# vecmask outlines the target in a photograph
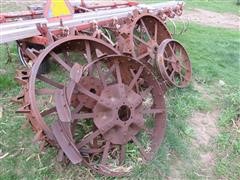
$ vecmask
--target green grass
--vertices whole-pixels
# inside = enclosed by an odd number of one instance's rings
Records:
[[[193,70],[196,80],[203,83],[212,83],[221,80],[226,81],[230,85],[234,85],[238,86],[239,84],[240,70],[239,72],[240,64],[240,54],[239,47],[240,41],[239,36],[239,32],[232,30],[227,30],[219,28],[213,28],[207,27],[191,24],[189,27],[188,32],[178,38],[188,50],[192,63]]]
[[[224,12],[236,14],[240,15],[240,6],[238,5],[236,5],[237,0],[186,0],[187,6],[187,7],[192,8],[196,8],[194,7],[206,9],[207,10],[214,11],[222,13]]]
[[[239,119],[240,95],[239,93],[240,83],[239,76],[240,78],[240,45],[239,32],[232,30],[220,29],[200,26],[191,23],[188,33],[178,38],[185,46],[189,53],[192,63],[195,81],[202,85],[211,96],[214,97],[214,102],[210,102],[210,107],[221,109],[221,114],[218,125],[219,125],[220,132],[213,147],[214,151],[216,154],[216,164],[214,170],[216,177],[223,179],[239,179],[240,165],[239,167],[240,155],[240,138],[239,127],[234,127],[234,123]],[[219,84],[219,79],[226,83],[223,88]]]
[[[240,93],[239,88],[233,88],[229,89],[229,88],[224,89],[224,98],[219,98],[222,103],[222,108],[224,109],[219,120],[219,125],[221,132],[218,137],[216,141],[217,146],[216,151],[217,157],[216,166],[216,170],[215,168],[216,174],[220,177],[225,177],[231,179],[239,179],[240,175],[240,163],[239,165],[240,159],[240,117]]]
[[[240,6],[238,5],[236,5],[237,0],[185,0],[186,6],[187,9],[200,8],[208,10],[222,13],[226,12],[227,13],[231,13],[240,15]],[[170,0],[140,0],[140,2],[150,3],[154,3],[161,2],[172,1]]]

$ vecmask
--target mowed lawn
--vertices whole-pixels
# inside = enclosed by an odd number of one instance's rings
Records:
[[[168,109],[168,125],[165,139],[159,151],[154,160],[145,165],[138,165],[136,162],[136,167],[133,173],[128,179],[165,179],[171,175],[177,161],[181,161],[184,168],[181,169],[181,176],[185,179],[204,179],[207,177],[202,177],[198,165],[199,157],[192,151],[191,146],[192,137],[195,135],[191,126],[188,120],[195,111],[206,113],[216,108],[220,110],[220,116],[218,120],[218,125],[219,133],[212,144],[212,150],[216,157],[213,170],[213,176],[217,179],[240,179],[240,116],[239,112],[240,102],[240,44],[239,31],[221,28],[214,28],[191,23],[187,32],[180,36],[174,37],[184,45],[188,52],[191,59],[193,70],[193,77],[191,85],[185,89],[173,89],[168,92],[166,97]],[[3,116],[0,120],[0,157],[7,155],[0,160],[0,179],[6,180],[11,179],[115,179],[92,174],[89,170],[79,166],[67,165],[59,164],[56,160],[56,151],[52,148],[48,148],[40,154],[38,145],[32,143],[33,134],[30,127],[22,127],[26,121],[24,116],[15,113],[18,106],[10,102],[11,98],[15,96],[20,92],[20,88],[14,80],[15,70],[22,67],[19,63],[15,44],[10,44],[12,62],[7,63],[7,55],[5,46],[0,46],[0,106],[3,107]],[[189,1],[190,8],[197,7],[226,12],[237,9],[233,1],[222,1],[222,3],[217,3],[220,1],[202,1]],[[200,92],[195,88],[194,84],[201,86],[206,93],[213,98],[211,101],[207,100],[202,92]]]

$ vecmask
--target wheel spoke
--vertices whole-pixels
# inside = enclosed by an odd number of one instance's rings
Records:
[[[100,167],[102,165],[106,165],[106,163],[108,156],[110,148],[111,143],[109,142],[111,141],[107,141],[104,147],[104,149],[102,157],[100,164]]]
[[[86,57],[88,64],[92,62],[93,61],[92,57],[90,44],[89,41],[85,41],[85,45]],[[93,73],[93,67],[89,67],[89,74],[92,75]]]
[[[92,141],[93,141],[93,139],[100,135],[100,131],[98,130],[96,130],[96,131],[87,136],[83,138],[81,142],[77,144],[77,148],[79,149],[84,146],[86,145]]]
[[[137,57],[138,60],[140,60],[148,56],[149,54],[149,52],[147,52]]]
[[[137,81],[139,78],[144,68],[143,66],[139,66],[141,67],[139,68],[137,73],[135,75],[133,79],[130,83],[129,88],[129,90],[132,90],[134,86],[137,82]]]
[[[82,108],[83,107],[83,103],[80,102],[74,110],[73,113],[76,114],[74,113],[79,113],[79,112]]]
[[[94,113],[79,113],[77,114],[73,114],[72,118],[74,119],[72,120],[83,119],[90,119],[94,118]]]
[[[112,106],[110,102],[108,102],[110,101],[106,102],[107,99],[99,99],[101,98],[97,95],[91,92],[85,88],[80,84],[78,84],[78,90],[82,92],[84,94],[97,101],[102,105],[107,108],[112,108]]]
[[[56,82],[53,80],[46,77],[42,75],[38,74],[37,77],[38,79],[50,85],[59,89],[60,89],[64,88],[64,85],[60,83]]]
[[[102,72],[99,62],[97,62],[96,65],[97,71],[100,79],[104,87],[106,87],[107,86],[106,81],[106,80],[103,73]]]
[[[126,149],[125,145],[120,145],[120,149],[119,160],[119,165],[122,165],[124,163],[126,154]]]
[[[138,83],[135,84],[136,88],[136,92],[139,93],[140,93],[140,91]],[[130,69],[131,74],[134,78],[135,74],[133,69]]]
[[[86,57],[88,63],[91,63],[93,61],[92,58],[90,45],[89,41],[85,41],[85,45]]]
[[[46,116],[57,111],[56,108],[57,107],[51,107],[53,108],[48,108],[50,109],[45,110],[40,113],[42,117]]]
[[[135,136],[133,136],[132,139],[134,143],[138,148],[141,154],[144,158],[145,160],[149,159],[147,157],[147,155],[142,146]]]
[[[134,38],[143,44],[150,48],[151,48],[149,44],[148,44],[142,39],[141,39],[135,35],[134,34]]]
[[[176,61],[169,58],[164,58],[165,61],[173,63],[176,63]]]
[[[179,73],[179,75],[181,79],[181,81],[184,81],[186,79],[184,75],[181,74],[183,73]]]
[[[175,53],[171,45],[169,43],[168,46],[169,47],[171,51],[173,56],[175,56]]]
[[[88,96],[97,101],[99,101],[100,97],[88,90],[82,86],[83,85],[78,84],[78,90],[82,92],[84,94]]]
[[[180,66],[186,70],[187,70],[187,67],[181,63],[180,62]]]
[[[165,49],[164,53],[165,57],[169,57],[167,51]]]
[[[57,63],[58,63],[64,68],[68,71],[70,72],[71,71],[71,67],[63,60],[54,52],[52,51],[50,54]]]
[[[63,52],[63,56],[65,60],[65,61],[68,65],[72,67],[73,66],[72,61],[71,61],[69,56],[68,53],[69,52]]]
[[[152,39],[146,26],[143,20],[144,19],[140,19],[141,23],[144,28],[147,35],[150,41]]]
[[[57,91],[53,89],[44,88],[42,89],[36,89],[35,91],[37,95],[54,95]]]
[[[175,71],[174,70],[173,70],[170,75],[171,76],[169,76],[172,81],[175,73]]]
[[[176,50],[176,46],[174,42],[172,49],[173,49],[173,52],[177,52]],[[176,53],[174,53],[174,54],[175,54]]]
[[[181,82],[179,83],[183,82],[184,80],[184,78],[180,72],[179,74],[180,80]]]
[[[116,71],[117,79],[118,83],[121,84],[122,84],[122,79],[120,69],[119,63],[120,62],[116,61],[114,62]]]

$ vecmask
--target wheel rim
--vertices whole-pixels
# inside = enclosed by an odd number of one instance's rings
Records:
[[[165,39],[162,43],[159,48],[157,62],[158,68],[160,72],[163,77],[167,82],[169,85],[173,85],[180,88],[184,88],[184,87],[188,86],[191,80],[192,72],[191,63],[189,59],[189,57],[184,47],[178,42],[174,40],[170,39]]]
[[[152,65],[151,58],[154,62],[155,60],[158,46],[160,45],[163,40],[167,39],[171,39],[172,37],[170,33],[165,25],[158,17],[148,14],[143,14],[141,15],[135,19],[132,26],[130,37],[130,42],[132,43],[133,57],[138,58],[136,59],[140,60],[145,63],[150,62]]]
[[[84,71],[88,71],[92,66],[97,67],[96,63],[104,64],[105,68],[100,68],[106,70],[105,74],[110,74],[112,82],[106,82],[110,78],[101,79],[103,86],[100,96],[96,91],[87,90],[82,82],[78,83],[74,82],[80,92],[95,100],[96,104],[91,112],[87,112],[84,108],[79,110],[77,114],[69,115],[70,122],[64,122],[66,118],[60,117],[60,120],[53,127],[53,132],[64,152],[73,163],[78,163],[83,160],[84,164],[100,174],[111,176],[122,176],[128,174],[131,168],[122,166],[111,166],[116,163],[120,165],[124,162],[126,155],[126,147],[129,143],[134,144],[135,148],[139,149],[141,158],[145,161],[151,160],[158,149],[164,135],[166,123],[166,112],[163,93],[158,83],[154,78],[151,72],[141,63],[128,57],[122,56],[108,56],[85,67],[81,79],[84,79]],[[81,122],[85,119],[93,122],[93,128],[88,132],[77,142],[74,136],[76,128],[73,118]],[[69,90],[65,90],[60,98],[66,99],[65,97],[71,98],[64,101],[69,101],[73,97],[67,93],[64,96],[64,92],[69,92]],[[138,140],[142,131],[148,141],[146,142]],[[117,160],[109,159],[113,152],[118,151]],[[70,82],[66,89],[74,89]],[[149,114],[154,118],[148,121],[146,120]],[[62,113],[67,108],[60,107]],[[99,73],[99,79],[105,75]],[[61,140],[66,138],[66,141]],[[97,71],[98,68],[93,69]],[[71,146],[66,145],[71,144]]]
[[[50,128],[52,124],[56,119],[57,115],[56,104],[52,99],[60,89],[64,88],[64,84],[68,81],[70,70],[74,62],[78,62],[83,65],[89,63],[99,56],[103,56],[106,54],[117,54],[118,52],[113,48],[109,45],[100,40],[93,38],[85,36],[70,36],[59,40],[48,46],[39,56],[36,62],[32,67],[30,76],[28,82],[24,87],[28,89],[25,93],[25,106],[27,105],[29,107],[30,111],[27,115],[33,128],[39,132],[51,145],[56,145],[56,141],[54,136]],[[51,73],[43,75],[38,73],[40,67],[43,61],[48,61],[53,62]],[[64,55],[59,53],[64,52]]]

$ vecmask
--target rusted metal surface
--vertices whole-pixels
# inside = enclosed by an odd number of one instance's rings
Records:
[[[75,76],[68,84],[57,98],[61,98],[67,102],[69,102],[68,107],[72,106],[70,102],[75,94],[85,94],[88,98],[94,102],[94,108],[88,109],[83,102],[79,101],[80,108],[69,114],[67,118],[63,115],[59,116],[59,120],[54,124],[53,129],[55,135],[62,149],[72,163],[83,163],[98,173],[109,176],[120,176],[128,174],[131,168],[125,166],[127,143],[133,144],[139,149],[139,157],[145,161],[151,160],[159,147],[164,135],[166,123],[166,110],[164,102],[164,94],[150,69],[140,62],[126,56],[107,56],[97,60],[83,68],[79,65],[79,69],[71,69],[74,71],[82,71],[82,76],[77,82]],[[79,140],[77,131],[81,131],[81,127],[77,126],[77,124],[86,121],[92,124],[92,128]],[[149,137],[147,145],[140,143],[137,136],[140,132]],[[93,84],[91,88],[87,88],[86,84],[88,84],[97,81],[102,85],[99,90],[99,83]],[[66,107],[61,106],[59,112],[63,114]],[[76,92],[69,94],[69,89],[73,89],[74,86]],[[85,78],[89,78],[89,83],[86,83]],[[115,153],[114,157],[111,158],[110,155]],[[152,118],[149,122],[146,117]],[[71,119],[67,123],[66,119]]]
[[[84,13],[74,14],[72,19],[63,21],[63,24],[69,28],[73,27],[77,27],[78,29],[82,29],[86,25],[93,21],[101,22],[108,21],[104,25],[108,24],[109,20],[113,20],[120,19],[121,21],[129,15],[133,10],[137,10],[141,12],[145,9],[149,9],[153,14],[158,14],[168,16],[170,12],[175,15],[176,10],[183,6],[183,2],[167,2],[165,3],[159,3],[155,5],[146,5],[148,6],[139,5],[130,7],[116,8],[108,10],[103,10],[88,12]],[[0,34],[0,43],[2,43],[31,37],[41,35],[35,25],[39,19],[34,19],[32,20],[24,21],[18,24],[17,28],[15,23],[5,23],[1,25],[2,30]],[[58,30],[59,26],[59,22],[48,22],[48,20],[42,17],[41,22],[42,24],[46,23],[49,30],[54,31]],[[169,18],[173,18],[170,15]]]
[[[22,39],[18,39],[19,52],[22,61],[29,69],[17,71],[16,79],[22,86],[22,90],[18,97],[12,99],[22,105],[17,112],[25,114],[35,133],[34,142],[40,142],[43,147],[50,144],[59,152],[57,159],[61,161],[67,160],[74,164],[81,164],[86,166],[97,173],[108,176],[124,176],[129,174],[134,167],[132,161],[137,159],[131,159],[131,150],[135,150],[138,161],[144,163],[150,161],[157,152],[164,137],[166,125],[166,110],[164,95],[170,86],[175,86],[181,88],[185,87],[190,83],[192,70],[190,61],[186,51],[182,45],[173,38],[166,25],[166,20],[182,13],[182,5],[178,5],[171,8],[162,6],[156,11],[159,5],[151,5],[136,9],[127,14],[123,13],[120,18],[113,18],[67,26],[63,21],[59,22],[58,29],[52,29],[45,24],[38,24],[39,34]],[[81,7],[90,8],[85,3]],[[116,9],[116,13],[122,12]]]
[[[71,6],[74,10],[74,13],[81,13],[93,11],[108,9],[118,8],[125,7],[129,7],[138,5],[139,3],[132,1],[127,2],[125,1],[107,2],[107,0],[104,4],[104,2],[98,3],[100,2],[82,2],[78,1],[80,2],[70,2]],[[44,8],[46,4],[44,3],[40,4],[37,4],[29,6],[27,11],[12,12],[4,13],[0,13],[0,23],[4,23],[17,21],[20,20],[20,21],[25,20],[41,18],[45,17],[44,16]]]
[[[159,71],[164,79],[171,85],[178,86],[176,87],[183,88],[189,85],[191,78],[192,73],[191,64],[189,57],[185,49],[178,41],[171,39],[167,39],[163,41],[158,50],[157,65]]]
[[[34,129],[39,129],[47,136],[47,140],[52,144],[55,145],[55,139],[52,132],[50,128],[52,122],[51,121],[54,116],[57,116],[56,111],[56,103],[52,99],[55,94],[58,90],[63,88],[64,80],[68,80],[71,67],[73,62],[68,61],[71,58],[80,58],[83,65],[91,62],[97,57],[99,53],[104,54],[116,54],[118,53],[114,48],[100,40],[86,36],[69,36],[53,43],[46,48],[40,55],[31,69],[31,75],[29,78],[29,70],[17,74],[17,80],[25,87],[22,89],[25,89],[23,101],[23,107],[20,109],[26,109],[26,111],[18,111],[20,112],[27,113],[27,117],[31,123]],[[41,71],[41,64],[47,61],[49,62],[48,65],[51,66],[51,61],[61,66],[57,67],[57,71],[66,71],[62,75],[61,80],[57,79],[59,74],[40,74],[39,71]],[[41,88],[36,86],[41,83]],[[77,52],[78,56],[74,57]]]

